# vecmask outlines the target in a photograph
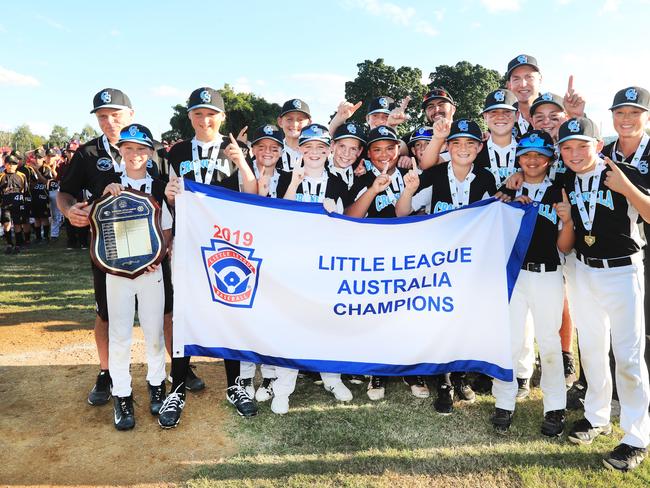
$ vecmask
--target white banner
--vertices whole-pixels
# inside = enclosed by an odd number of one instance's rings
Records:
[[[419,375],[458,371],[477,371],[505,380],[512,379],[508,302],[531,236],[538,210],[531,205],[507,204],[491,200],[442,214],[394,219],[354,219],[325,212],[321,205],[280,200],[242,194],[185,180],[185,191],[177,199],[173,271],[174,285],[174,355],[212,356],[324,372],[389,375]]]

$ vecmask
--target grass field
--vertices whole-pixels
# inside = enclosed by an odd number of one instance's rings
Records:
[[[490,397],[480,397],[475,404],[459,406],[452,416],[436,416],[430,401],[412,398],[403,383],[395,381],[388,384],[386,400],[372,403],[365,394],[365,385],[351,387],[356,398],[349,404],[338,404],[322,388],[302,379],[291,399],[291,411],[285,416],[272,415],[269,403],[261,404],[258,417],[246,420],[238,418],[224,400],[218,407],[228,411],[226,429],[238,452],[213,464],[188,468],[183,485],[190,487],[213,487],[267,486],[272,487],[337,486],[423,487],[427,486],[626,487],[650,487],[650,461],[632,473],[623,474],[606,470],[601,463],[602,456],[616,445],[621,433],[617,427],[611,438],[600,438],[590,447],[575,447],[564,440],[548,440],[539,434],[542,409],[539,389],[518,405],[512,429],[508,437],[493,434],[488,418],[495,404]],[[39,321],[56,322],[61,327],[88,327],[93,319],[91,283],[87,253],[79,251],[67,251],[58,243],[47,248],[41,247],[14,257],[0,256],[0,326]],[[581,414],[572,412],[569,420],[576,420]],[[210,442],[197,435],[196,443]],[[182,422],[178,429],[189,428]]]

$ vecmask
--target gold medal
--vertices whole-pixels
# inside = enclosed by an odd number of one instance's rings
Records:
[[[591,235],[591,232],[589,235],[585,235],[584,238],[585,243],[589,246],[592,246],[596,241],[596,237]]]

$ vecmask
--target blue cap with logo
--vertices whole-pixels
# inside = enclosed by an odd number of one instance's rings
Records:
[[[328,128],[323,125],[319,124],[310,124],[302,129],[299,137],[298,142],[299,146],[311,141],[318,141],[330,146],[331,142],[331,137]]]
[[[420,126],[415,129],[411,134],[409,138],[408,145],[409,147],[413,145],[418,141],[430,141],[433,136],[433,128],[426,126]]]
[[[536,152],[548,157],[552,157],[554,154],[554,143],[552,137],[547,132],[540,130],[534,130],[525,134],[518,142],[517,146],[516,157],[529,152]]]
[[[148,128],[140,124],[134,123],[124,128],[120,133],[120,137],[117,143],[118,147],[125,142],[131,142],[143,145],[154,149],[153,135]]]

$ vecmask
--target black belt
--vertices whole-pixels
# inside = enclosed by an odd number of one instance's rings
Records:
[[[540,273],[541,272],[555,272],[558,268],[558,264],[534,263],[530,262],[528,263],[523,263],[521,269],[527,271]]]
[[[576,251],[577,258],[586,265],[593,268],[613,268],[618,267],[627,266],[632,264],[632,258],[629,256],[615,258],[603,259],[587,257]]]

